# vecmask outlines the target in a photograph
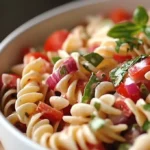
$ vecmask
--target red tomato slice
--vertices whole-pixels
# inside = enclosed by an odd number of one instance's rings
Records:
[[[119,8],[114,10],[110,13],[110,18],[112,19],[114,23],[118,23],[123,21],[128,20],[132,17],[131,16],[125,9]]]
[[[64,114],[60,111],[56,110],[56,109],[51,107],[51,106],[48,105],[43,102],[39,102],[37,109],[37,113],[38,112],[42,113],[42,118],[45,118],[53,122],[60,121],[62,119],[63,115]]]
[[[46,41],[44,45],[44,49],[47,51],[56,51],[62,48],[62,46],[67,37],[68,37],[69,33],[67,30],[61,30],[57,31],[51,34]]]
[[[24,56],[24,63],[27,64],[32,60],[30,59],[34,59],[32,58],[36,59],[41,58],[47,61],[48,63],[49,61],[49,60],[47,56],[39,52],[31,52],[27,54]]]
[[[132,114],[131,110],[129,109],[125,102],[125,99],[120,99],[116,100],[116,101],[114,105],[114,107],[120,109],[123,113],[125,116],[130,117]]]
[[[2,83],[2,85],[6,85],[6,87],[11,88],[13,88],[17,86],[17,79],[20,78],[18,75],[12,74],[8,74],[4,73],[4,75],[3,73],[1,77]]]
[[[121,63],[128,60],[132,59],[132,56],[130,55],[126,55],[114,54],[113,56],[114,60],[115,60],[119,63]]]
[[[150,71],[150,57],[149,57],[145,59],[140,62],[139,62],[134,65],[128,70],[129,76],[133,79],[137,81],[138,80],[145,80],[145,77],[144,76],[146,72]]]
[[[88,145],[89,150],[105,150],[104,145],[103,147],[102,143],[96,144],[98,145],[92,145],[94,144],[87,143],[87,147]]]

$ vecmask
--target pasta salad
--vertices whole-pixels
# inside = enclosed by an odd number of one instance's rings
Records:
[[[17,128],[29,138],[46,148],[54,150],[150,150],[150,18],[149,14],[144,7],[138,6],[132,14],[121,8],[113,10],[108,16],[100,15],[88,16],[85,21],[71,30],[61,29],[54,32],[47,38],[43,46],[34,48],[30,47],[22,50],[23,58],[22,63],[12,67],[10,73],[2,73],[0,80],[0,104],[1,110],[5,117]]]

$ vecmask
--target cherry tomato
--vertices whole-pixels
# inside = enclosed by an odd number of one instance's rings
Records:
[[[145,77],[144,76],[146,72],[150,71],[150,57],[147,58],[139,62],[134,65],[128,70],[129,76],[133,79],[137,81],[140,80],[145,80]]]
[[[123,113],[124,115],[128,117],[132,115],[132,114],[131,110],[130,110],[125,102],[125,99],[120,99],[116,100],[116,102],[114,103],[114,107],[120,109]]]
[[[49,61],[49,60],[47,56],[39,52],[29,52],[31,53],[27,53],[24,57],[24,64],[27,64],[33,59],[41,58],[47,61],[48,63]]]
[[[17,85],[17,79],[20,78],[18,75],[12,74],[8,74],[4,73],[4,75],[3,73],[1,77],[2,85],[6,85],[6,87],[11,88],[18,86]]]
[[[121,8],[118,8],[114,10],[110,13],[110,18],[112,19],[114,23],[118,23],[123,21],[128,20],[132,17],[131,16],[126,10]]]
[[[115,60],[119,63],[123,63],[125,61],[132,59],[132,56],[130,55],[126,55],[114,54],[113,56],[114,60]]]
[[[41,112],[42,114],[42,118],[45,118],[53,122],[60,121],[62,119],[63,115],[63,113],[62,112],[57,110],[58,109],[52,108],[52,107],[48,105],[43,102],[39,102],[37,109],[37,112]]]
[[[104,145],[103,147],[102,143],[97,144],[95,145],[88,143],[87,144],[87,145],[89,149],[90,150],[105,150]]]
[[[68,37],[69,33],[67,30],[59,30],[55,32],[50,35],[46,41],[44,45],[44,49],[47,51],[56,51],[62,48],[62,46],[67,37]]]

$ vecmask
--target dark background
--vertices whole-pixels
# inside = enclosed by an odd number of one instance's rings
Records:
[[[41,13],[51,9],[55,7],[69,2],[73,0],[0,0],[0,42],[11,32],[16,28],[28,20],[36,16]]]

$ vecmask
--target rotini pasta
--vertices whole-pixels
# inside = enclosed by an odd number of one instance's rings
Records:
[[[5,117],[16,127],[24,133],[32,140],[48,149],[57,150],[113,150],[150,150],[150,58],[150,48],[149,25],[148,14],[143,6],[139,6],[136,10],[132,17],[124,10],[127,18],[120,18],[116,20],[116,18],[97,15],[88,17],[84,22],[69,31],[65,29],[59,30],[51,34],[41,48],[28,48],[28,53],[23,56],[22,63],[12,66],[10,73],[3,73],[0,82],[0,108]],[[141,15],[144,15],[145,19],[142,19]]]

